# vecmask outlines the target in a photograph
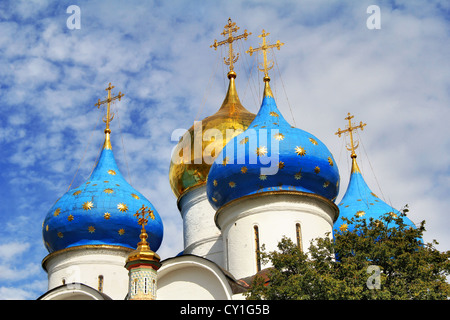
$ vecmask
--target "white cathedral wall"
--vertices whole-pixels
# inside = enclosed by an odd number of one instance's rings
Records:
[[[218,266],[211,262],[202,258],[194,256],[179,256],[162,262],[162,266],[158,271],[158,277],[157,300],[231,300],[233,295],[230,286],[223,273]]]
[[[184,250],[184,254],[191,254],[206,258],[214,262],[220,266],[223,266],[223,251],[222,236],[220,231],[215,224],[214,219],[215,211],[210,204],[207,198],[206,189],[206,184],[187,191],[182,197],[178,203],[183,220]]]
[[[123,247],[103,246],[82,246],[71,248],[54,253],[44,258],[43,265],[48,274],[48,291],[63,284],[73,284],[75,290],[78,282],[98,290],[99,288],[99,276],[103,276],[102,292],[115,300],[123,300],[127,295],[129,282],[128,271],[124,266],[127,257],[131,250]]]
[[[274,193],[252,196],[232,202],[219,210],[216,216],[216,221],[223,234],[225,268],[237,279],[253,275],[258,271],[256,253],[257,245],[255,237],[255,225],[258,229],[260,249],[264,243],[266,251],[272,251],[277,250],[277,245],[283,236],[291,238],[293,242],[297,244],[296,224],[300,224],[301,246],[305,252],[309,249],[310,241],[318,237],[325,237],[327,232],[331,234],[333,223],[338,210],[334,203],[324,198],[297,193]],[[271,265],[261,265],[262,270]]]

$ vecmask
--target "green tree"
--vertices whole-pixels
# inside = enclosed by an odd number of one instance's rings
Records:
[[[255,276],[249,290],[246,294],[247,298],[252,300],[265,299],[271,300],[282,299],[315,299],[328,300],[341,299],[345,300],[358,299],[401,299],[405,300],[424,299],[448,299],[450,295],[450,286],[446,279],[450,273],[450,251],[439,252],[434,245],[438,244],[434,239],[432,243],[423,243],[423,234],[425,230],[425,221],[421,222],[420,226],[412,228],[403,223],[403,218],[408,210],[404,209],[399,215],[387,214],[380,220],[367,220],[356,216],[350,219],[345,219],[347,224],[354,228],[334,233],[333,237],[318,238],[312,241],[308,252],[304,253],[288,238],[284,238],[279,242],[277,251],[267,252],[263,248],[261,252],[262,262],[271,262],[272,266],[268,271],[268,283],[262,276]],[[376,280],[380,280],[378,286]]]

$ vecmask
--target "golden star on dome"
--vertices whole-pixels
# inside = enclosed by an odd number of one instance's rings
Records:
[[[83,203],[82,208],[85,210],[90,210],[92,209],[94,205],[92,201],[87,201]]]
[[[107,170],[108,174],[112,175],[116,175],[116,172],[113,170],[108,170],[108,172]]]
[[[95,231],[95,227],[93,226],[89,226],[88,229],[89,233],[94,233]]]
[[[213,180],[213,185],[215,186],[219,185],[218,184],[217,180]]]
[[[244,167],[241,167],[241,173],[245,174],[247,172],[248,168],[246,166],[242,166]]]
[[[284,140],[284,135],[282,133],[278,133],[274,135],[274,138],[279,141]]]
[[[314,170],[314,171],[316,174],[320,173],[320,167],[318,166],[316,166]]]
[[[128,211],[128,207],[127,205],[123,203],[119,203],[117,206],[117,207],[121,212],[125,212]]]
[[[249,139],[250,138],[246,137],[240,141],[240,144],[244,144],[248,143]]]
[[[61,210],[62,209],[58,208],[54,211],[54,216],[58,216],[60,214]]]
[[[228,156],[227,158],[226,156],[223,160],[222,165],[225,166],[228,164],[229,160]]]
[[[121,235],[125,234],[125,230],[123,228],[118,230],[119,235]]]
[[[276,112],[272,111],[268,114],[270,114],[270,116],[276,117],[280,117],[279,116]]]
[[[103,213],[105,214],[103,215],[105,220],[109,220],[111,216],[109,212],[105,212],[107,213]]]
[[[302,156],[306,155],[306,153],[305,149],[300,146],[296,146],[295,149],[296,154]]]
[[[135,199],[139,200],[140,199],[139,196],[133,193],[130,195]]]
[[[73,221],[74,219],[73,215],[72,214],[68,216],[67,220],[69,221]]]
[[[256,149],[256,153],[258,156],[262,156],[266,155],[268,151],[266,147],[264,146],[262,146]]]
[[[318,143],[315,139],[311,138],[309,138],[310,142],[314,145],[318,145]]]
[[[284,162],[280,161],[278,165],[278,167],[279,169],[283,169],[285,166]]]
[[[80,194],[83,192],[80,190],[77,191],[72,194],[75,196]]]
[[[334,166],[334,163],[331,157],[328,157],[328,161],[330,165],[330,166]]]
[[[109,194],[113,193],[114,192],[113,189],[109,188],[105,189],[104,188],[103,192]]]
[[[365,215],[365,212],[361,210],[359,211],[357,211],[356,214],[358,217],[361,217]]]
[[[231,182],[230,180],[229,185],[231,188],[235,188],[236,187],[236,183],[232,181]]]
[[[261,175],[260,174],[259,179],[263,181],[267,180],[267,176],[265,175]]]
[[[296,180],[300,180],[302,177],[301,170],[295,174],[294,177]]]
[[[62,232],[58,232],[57,235],[59,238],[63,238],[64,236]]]

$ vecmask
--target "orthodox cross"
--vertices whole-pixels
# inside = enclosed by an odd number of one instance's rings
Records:
[[[138,224],[142,226],[142,231],[145,232],[145,225],[147,225],[149,216],[153,221],[155,218],[153,211],[144,205],[142,205],[142,207],[136,211],[137,212],[133,215],[138,218]]]
[[[229,37],[224,40],[219,42],[216,40],[214,40],[214,44],[210,46],[212,48],[213,46],[216,51],[218,46],[229,44],[228,58],[224,58],[224,63],[230,67],[230,72],[234,72],[234,63],[239,59],[239,52],[236,56],[233,51],[233,42],[242,38],[247,41],[247,37],[252,34],[247,32],[246,28],[243,34],[237,36],[233,36],[233,33],[237,32],[240,28],[236,26],[236,23],[231,21],[231,18],[228,18],[228,24],[224,26],[224,31],[220,34],[226,37]]]
[[[351,119],[355,117],[349,113],[348,112],[348,116],[344,119],[349,121],[348,122],[348,128],[344,130],[338,129],[338,130],[335,134],[341,137],[341,134],[348,132],[350,135],[350,147],[351,148],[347,147],[347,150],[352,152],[351,155],[352,158],[356,158],[356,156],[355,149],[358,147],[359,143],[355,144],[353,138],[353,131],[359,129],[363,130],[364,126],[366,126],[366,124],[361,121],[359,125],[356,125],[356,126],[351,123]]]
[[[261,47],[255,49],[251,47],[250,46],[249,50],[245,52],[250,54],[250,57],[254,52],[261,51],[263,52],[263,56],[264,60],[262,64],[260,64],[262,68],[258,67],[260,71],[264,72],[265,78],[269,79],[268,75],[268,71],[273,68],[273,62],[272,60],[268,61],[267,58],[267,50],[275,47],[279,50],[282,45],[285,43],[281,43],[279,40],[275,43],[277,44],[268,45],[266,41],[266,37],[271,33],[265,33],[265,31],[263,28],[262,32],[263,33],[257,37],[259,37],[263,39],[263,41]],[[269,63],[271,63],[270,67]]]
[[[105,133],[109,133],[111,132],[109,127],[110,121],[112,121],[114,117],[114,113],[111,117],[110,110],[110,103],[115,100],[118,99],[120,102],[120,99],[125,95],[120,92],[117,96],[112,97],[111,94],[111,90],[115,87],[110,84],[109,82],[109,86],[104,90],[108,91],[108,95],[107,99],[102,101],[98,98],[98,102],[94,105],[100,108],[100,106],[106,103],[107,105],[107,112],[106,119],[103,120],[106,124],[106,126]]]

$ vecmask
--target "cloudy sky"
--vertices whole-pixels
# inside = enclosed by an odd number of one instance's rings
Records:
[[[76,187],[87,179],[100,149],[103,138],[102,111],[93,106],[99,98],[104,99],[109,81],[125,94],[124,100],[112,106],[117,115],[111,124],[113,149],[122,174],[155,205],[165,224],[165,237],[158,253],[164,260],[182,251],[182,223],[168,179],[171,152],[176,143],[170,138],[175,129],[188,129],[194,122],[214,113],[221,105],[227,86],[227,67],[221,62],[227,51],[210,49],[214,39],[222,40],[221,32],[229,17],[243,30],[253,32],[247,41],[240,40],[235,47],[241,56],[236,65],[238,91],[242,104],[256,114],[261,100],[262,76],[256,69],[257,57],[244,54],[249,46],[258,47],[262,28],[270,33],[269,42],[280,40],[286,44],[276,53],[271,85],[279,107],[287,120],[321,139],[332,152],[340,170],[341,186],[338,202],[345,192],[350,168],[349,154],[345,147],[346,140],[335,135],[338,128],[344,128],[348,111],[368,125],[359,134],[358,162],[365,178],[373,192],[398,209],[408,203],[411,219],[416,223],[426,220],[425,241],[439,240],[439,250],[450,250],[449,222],[450,158],[450,4],[447,0],[335,1],[302,0],[284,1],[255,0],[251,1],[91,1],[13,0],[0,2],[0,221],[2,226],[0,240],[0,299],[35,299],[47,290],[47,276],[40,263],[46,254],[41,235],[42,221],[53,203],[71,187]],[[72,5],[80,6],[81,29],[68,29],[66,8]],[[381,29],[368,29],[369,5],[380,6]]]

